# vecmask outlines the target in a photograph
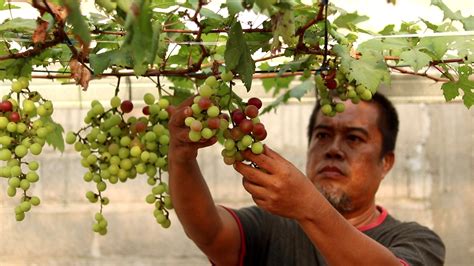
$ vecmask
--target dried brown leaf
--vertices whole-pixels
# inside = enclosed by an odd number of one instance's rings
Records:
[[[38,19],[37,22],[37,27],[34,32],[32,38],[33,43],[37,44],[38,43],[43,43],[46,41],[47,35],[47,31],[49,24],[48,22],[40,19]]]
[[[89,82],[92,78],[92,74],[88,68],[82,64],[76,59],[72,59],[69,63],[69,65],[71,72],[71,78],[75,80],[76,84],[82,86],[84,91],[86,91],[88,87],[89,83]]]

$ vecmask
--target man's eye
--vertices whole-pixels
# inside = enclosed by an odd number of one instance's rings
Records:
[[[327,138],[329,135],[329,134],[323,132],[320,132],[316,133],[316,138],[321,139]]]
[[[355,142],[360,142],[364,140],[360,137],[355,135],[349,135],[348,138],[350,141]]]

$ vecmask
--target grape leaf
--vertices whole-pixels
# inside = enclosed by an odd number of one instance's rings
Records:
[[[424,49],[423,53],[424,52],[431,55],[432,59],[437,60],[441,60],[447,51],[448,49],[448,43],[450,43],[451,39],[450,37],[425,37],[421,39],[416,48],[422,50],[420,49]]]
[[[356,10],[356,12],[343,14],[337,17],[332,23],[341,28],[346,28],[351,29],[355,27],[353,26],[361,22],[366,21],[370,18],[369,17],[364,15],[359,15]]]
[[[357,48],[361,53],[365,50],[389,51],[394,50],[406,50],[410,48],[411,46],[407,38],[378,38],[374,39],[371,39],[360,44]]]
[[[390,83],[390,74],[388,70],[383,57],[380,53],[373,52],[367,53],[366,51],[359,60],[352,60],[351,67],[351,71],[349,74],[349,78],[355,80],[359,83],[363,85],[372,91],[377,89],[382,82],[386,83]]]
[[[469,109],[474,103],[474,81],[470,80],[469,77],[472,73],[472,69],[469,65],[465,65],[458,68],[459,78],[457,81],[450,81],[443,84],[441,88],[443,90],[443,94],[446,100],[446,101],[450,101],[459,96],[461,92],[458,90],[463,90],[463,101],[465,106]]]
[[[401,65],[407,64],[416,72],[429,64],[431,60],[431,57],[425,53],[422,52],[416,49],[412,49],[408,51],[406,51],[401,53],[400,57],[401,61],[398,63]]]
[[[306,80],[289,91],[289,93],[290,97],[298,99],[300,101],[303,96],[309,91],[313,89],[314,89],[315,84],[313,79],[308,79]]]
[[[427,20],[420,18],[420,19],[427,27],[427,28],[432,30],[436,32],[438,30],[438,26],[435,24],[434,24]]]
[[[457,36],[451,38],[452,42],[451,44],[450,42],[450,49],[457,51],[457,55],[459,58],[463,58],[467,56],[471,56],[474,55],[474,37],[470,36]]]
[[[390,25],[386,25],[382,30],[378,32],[381,35],[389,35],[394,33],[395,25],[393,24],[388,24]]]
[[[9,79],[12,80],[19,77],[30,77],[33,68],[32,67],[32,62],[31,58],[20,58],[18,59],[12,59],[4,60],[0,61],[0,78],[1,80],[5,79]]]
[[[15,19],[7,20],[5,22],[0,25],[0,32],[3,31],[22,32],[26,32],[33,33],[36,28],[36,21],[37,20],[33,19],[13,18]]]
[[[153,0],[151,3],[151,7],[154,8],[160,8],[164,9],[177,5],[176,1],[172,0]]]
[[[16,6],[15,6],[11,4],[11,1],[0,0],[0,10],[3,10],[16,9],[20,7]]]
[[[57,149],[62,152],[64,152],[65,147],[63,135],[64,129],[61,124],[54,122],[51,117],[42,117],[40,120],[44,122],[44,124],[49,124],[53,125],[54,130],[46,136],[46,143],[47,143],[55,149]]]
[[[260,49],[264,52],[270,51],[270,44],[269,42],[273,36],[271,33],[245,33],[244,36],[251,53],[253,53]]]
[[[90,57],[90,63],[93,70],[96,75],[103,73],[105,69],[109,67],[114,65],[124,67],[128,67],[132,65],[132,59],[129,53],[124,49],[116,50],[109,51],[99,54],[92,54]]]
[[[290,98],[295,98],[299,100],[309,91],[313,89],[314,89],[314,80],[312,79],[308,79],[303,82],[279,96],[278,98],[268,105],[262,110],[262,114],[263,114],[277,108],[280,104],[287,103]]]
[[[207,8],[201,8],[200,13],[203,17],[209,18],[217,20],[224,20],[224,18],[222,16]]]
[[[80,8],[80,1],[72,0],[63,0],[63,5],[67,7],[68,13],[67,21],[71,24],[74,33],[76,37],[82,45],[84,47],[89,47],[89,44],[91,41],[90,31],[84,17],[82,15]]]
[[[227,10],[228,8],[229,15],[233,17],[236,14],[244,10],[240,1],[230,0],[226,0]]]
[[[251,56],[250,49],[245,41],[240,23],[236,21],[232,26],[229,32],[229,37],[226,44],[226,48],[224,56],[226,65],[227,65],[228,69],[234,71],[238,73],[247,90],[250,91],[252,82],[252,78],[255,71],[255,63]]]
[[[459,96],[459,87],[457,83],[458,82],[451,81],[444,83],[441,87],[442,91],[443,89],[443,94],[445,98],[446,101],[450,101]]]
[[[432,0],[431,3],[432,5],[436,6],[441,9],[444,13],[444,19],[448,19],[460,21],[463,25],[465,30],[470,31],[470,30],[474,30],[474,16],[464,17],[460,11],[453,12],[442,0]]]

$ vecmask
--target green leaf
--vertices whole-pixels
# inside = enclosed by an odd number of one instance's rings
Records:
[[[10,1],[0,0],[0,10],[4,10],[15,9],[20,8],[17,6],[15,6],[10,3]]]
[[[169,87],[174,90],[173,91],[174,93],[172,97],[167,96],[166,98],[170,101],[170,104],[176,106],[178,105],[183,101],[193,95],[192,91],[189,90],[181,87]]]
[[[425,53],[415,49],[411,49],[411,50],[400,53],[402,54],[400,56],[401,62],[398,64],[403,65],[407,64],[416,72],[426,66],[428,66],[431,60],[431,57]]]
[[[427,28],[432,30],[436,32],[438,29],[438,25],[434,24],[427,20],[420,18],[420,19],[427,27]]]
[[[350,69],[349,78],[355,80],[359,83],[363,85],[372,91],[376,90],[381,83],[389,83],[390,79],[390,74],[384,60],[383,56],[379,53],[373,51],[371,52],[366,51],[360,58],[359,60],[352,60]]]
[[[451,81],[444,83],[441,87],[442,91],[443,89],[443,94],[445,98],[446,101],[450,101],[459,96],[459,87],[457,83],[452,81]]]
[[[460,11],[453,12],[442,0],[432,0],[431,3],[432,5],[436,6],[441,9],[444,13],[444,19],[448,19],[460,21],[463,25],[465,30],[470,31],[470,30],[474,30],[474,16],[464,17]]]
[[[250,91],[252,82],[252,78],[255,71],[255,63],[251,56],[251,52],[245,41],[240,23],[236,21],[232,26],[229,32],[229,38],[226,44],[226,50],[224,56],[226,64],[229,70],[235,71],[239,75],[247,90]]]
[[[463,100],[465,106],[466,106],[469,110],[471,106],[474,105],[474,91],[472,90],[468,91],[464,91]]]
[[[41,119],[45,124],[49,124],[53,126],[54,130],[46,136],[46,143],[47,143],[55,149],[57,149],[62,152],[64,152],[65,147],[63,135],[64,130],[61,124],[54,122],[51,117],[42,117]]]
[[[68,11],[68,15],[67,20],[72,26],[73,32],[78,40],[82,43],[84,47],[88,47],[91,41],[90,30],[81,12],[80,5],[80,1],[74,0],[62,0]]]
[[[242,29],[239,22],[238,24],[238,22],[233,24],[233,25],[228,33],[229,37],[226,43],[226,50],[224,55],[225,61],[225,63],[228,68],[232,70],[232,69],[236,68],[240,61],[240,58],[242,54],[242,47],[240,46],[242,43],[243,38]]]
[[[333,24],[341,28],[346,28],[350,29],[356,24],[361,22],[366,21],[370,18],[369,17],[364,15],[360,15],[356,12],[352,13],[348,13],[341,15],[334,20]]]
[[[462,19],[461,22],[463,25],[465,30],[468,31],[474,30],[474,16],[469,16],[469,17]]]
[[[1,80],[6,79],[12,80],[19,77],[30,77],[33,68],[32,67],[32,62],[31,58],[21,58],[17,59],[12,59],[4,60],[0,61],[0,78]]]
[[[462,97],[464,105],[469,109],[474,103],[474,81],[469,79],[473,71],[470,65],[465,65],[458,68],[459,79],[456,81],[451,81],[444,83],[441,87],[444,96],[446,101],[450,101],[454,99],[460,95],[460,90],[464,91],[463,92],[463,97]]]
[[[394,33],[395,25],[393,24],[388,24],[390,25],[386,25],[382,30],[378,32],[381,35],[390,35]]]
[[[456,12],[454,12],[445,4],[444,4],[442,0],[431,0],[431,5],[437,6],[439,8],[444,12],[444,16],[445,20],[447,18],[457,20],[462,19],[463,17],[460,11]]]
[[[15,19],[7,20],[5,22],[0,25],[0,32],[3,31],[24,32],[26,32],[31,33],[35,31],[37,24],[35,19],[34,19],[13,18]]]
[[[130,67],[132,64],[132,59],[129,53],[123,49],[118,50],[114,50],[106,52],[99,54],[92,54],[90,57],[90,63],[95,75],[103,73],[107,68],[111,66]]]
[[[275,109],[281,104],[287,103],[289,99],[294,98],[301,100],[302,97],[309,91],[313,89],[314,89],[314,80],[312,79],[308,79],[296,86],[294,88],[287,91],[274,100],[273,102],[268,105],[262,110],[262,114],[267,113],[273,109],[277,110]]]
[[[236,14],[242,11],[244,11],[244,9],[241,3],[241,1],[230,0],[226,0],[226,4],[228,9],[229,15],[233,17]]]
[[[271,33],[262,33],[254,32],[252,33],[246,33],[245,32],[244,37],[249,48],[251,53],[253,53],[261,49],[262,52],[265,52],[270,51],[270,41],[273,36]]]
[[[447,51],[448,49],[448,43],[450,43],[451,39],[450,37],[425,37],[421,39],[416,48],[419,49],[426,49],[426,53],[431,55],[432,59],[437,60],[441,60]]]
[[[201,8],[200,13],[203,16],[207,18],[209,18],[219,20],[224,20],[224,18],[222,16],[207,8]]]
[[[390,52],[391,51],[397,51],[406,50],[410,48],[411,46],[407,38],[378,38],[374,39],[371,39],[360,44],[357,48],[360,52],[367,50],[386,51]]]
[[[448,44],[451,51],[452,50],[457,51],[457,57],[462,58],[467,57],[465,56],[470,56],[474,55],[474,37],[472,36],[455,36],[457,37],[452,37],[450,38],[452,42]]]
[[[299,100],[311,90],[314,89],[315,84],[313,79],[308,79],[306,80],[289,91],[289,94],[291,98],[295,98]]]
[[[154,8],[160,8],[165,9],[170,7],[175,6],[177,5],[176,1],[172,0],[153,0],[151,3],[151,7]]]

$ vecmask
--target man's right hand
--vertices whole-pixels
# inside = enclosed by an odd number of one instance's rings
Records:
[[[196,159],[198,149],[212,145],[218,140],[214,137],[208,140],[203,139],[198,142],[192,142],[188,137],[190,128],[185,125],[185,119],[193,114],[192,110],[190,106],[193,104],[194,96],[188,98],[176,107],[172,106],[168,107],[168,112],[170,113],[169,128],[170,135],[169,158],[175,162],[181,162],[185,163],[195,159]]]

